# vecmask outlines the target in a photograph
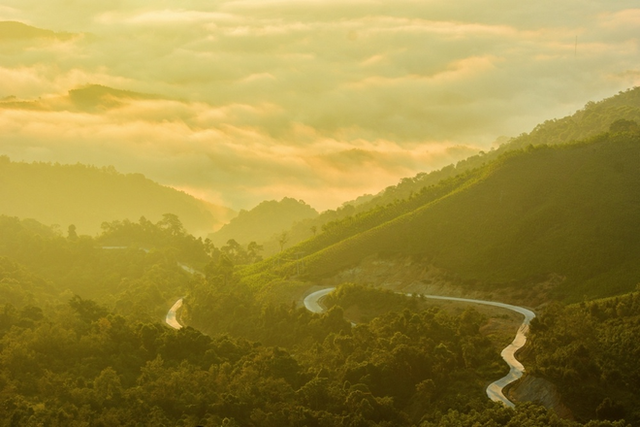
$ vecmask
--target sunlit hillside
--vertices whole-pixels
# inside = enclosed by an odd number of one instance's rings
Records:
[[[422,172],[412,177],[405,177],[395,185],[386,188],[374,195],[368,195],[344,203],[339,209],[323,211],[318,217],[302,221],[292,227],[288,232],[291,244],[297,244],[313,236],[313,230],[319,230],[332,222],[358,214],[411,197],[427,188],[447,179],[483,166],[507,152],[524,148],[528,146],[549,145],[561,144],[594,136],[607,131],[614,121],[621,130],[634,125],[626,122],[640,123],[640,86],[621,92],[616,95],[597,102],[590,101],[584,107],[573,114],[559,119],[548,120],[538,125],[528,133],[524,133],[514,138],[504,138],[501,144],[481,153],[468,157],[446,167],[428,172]]]
[[[585,141],[558,146],[540,146],[510,152],[483,166],[424,189],[409,198],[328,224],[321,234],[298,245],[281,255],[283,262],[297,259],[292,253],[306,253],[304,278],[324,277],[355,266],[367,257],[401,254],[422,257],[428,262],[453,274],[457,281],[468,286],[522,286],[556,275],[564,279],[556,291],[558,297],[580,299],[584,296],[609,295],[634,289],[640,272],[635,261],[640,254],[638,229],[636,223],[640,201],[636,190],[640,184],[640,176],[634,162],[640,155],[640,133],[632,121],[628,126]],[[300,270],[295,261],[275,269],[266,261],[262,266],[276,275],[289,276]],[[257,266],[247,269],[247,274],[257,270]]]

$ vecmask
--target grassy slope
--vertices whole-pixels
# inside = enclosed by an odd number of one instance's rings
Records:
[[[469,283],[482,282],[495,285],[514,284],[543,278],[550,274],[559,274],[567,278],[560,290],[561,296],[577,299],[585,294],[590,296],[607,295],[631,289],[640,278],[640,269],[634,261],[640,254],[640,229],[636,226],[640,213],[640,170],[634,165],[640,156],[638,135],[601,136],[589,142],[552,148],[542,147],[511,153],[482,169],[449,193],[418,208],[311,254],[305,258],[306,273],[310,279],[328,276],[344,268],[354,265],[367,256],[381,254],[427,255],[436,266],[455,272],[461,281]],[[293,262],[274,269],[277,275],[292,275],[296,269]]]
[[[403,178],[398,184],[387,188],[374,196],[364,196],[359,200],[348,202],[340,209],[324,211],[318,217],[295,224],[289,231],[291,244],[296,244],[312,237],[311,227],[315,226],[319,230],[326,224],[398,202],[420,193],[424,189],[456,176],[484,166],[506,153],[533,145],[556,145],[589,138],[607,131],[612,123],[619,119],[634,120],[640,124],[640,87],[633,88],[601,101],[587,103],[584,108],[569,116],[559,119],[548,120],[538,125],[529,133],[524,133],[508,141],[496,149],[475,155],[440,169],[426,173],[420,173],[413,177]]]

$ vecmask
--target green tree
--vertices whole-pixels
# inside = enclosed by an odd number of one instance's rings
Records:
[[[68,228],[68,240],[74,241],[78,239],[78,236],[76,231],[76,227],[74,224],[70,224]]]

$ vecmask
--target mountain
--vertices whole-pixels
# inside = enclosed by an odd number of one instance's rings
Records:
[[[44,98],[32,99],[22,99],[12,95],[0,99],[0,108],[5,109],[11,109],[55,111],[66,111],[71,110],[91,113],[95,113],[111,109],[118,108],[132,101],[166,99],[158,95],[124,90],[96,84],[91,84],[69,90],[67,94],[63,95]]]
[[[457,282],[470,286],[481,285],[490,287],[519,286],[554,276],[564,279],[555,291],[557,297],[577,300],[585,295],[593,297],[616,294],[634,289],[640,275],[640,228],[637,223],[640,216],[640,170],[635,163],[640,156],[640,134],[630,121],[628,128],[603,134],[585,141],[554,146],[542,145],[509,152],[483,166],[428,188],[408,199],[336,222],[319,235],[281,254],[283,259],[295,259],[293,252],[308,254],[304,261],[308,280],[327,277],[349,267],[355,266],[367,257],[397,255],[417,256],[428,259],[435,266],[451,273]],[[291,261],[275,270],[277,275],[293,275],[298,267]],[[246,271],[248,275],[267,270],[264,263]]]
[[[316,217],[319,213],[303,201],[290,198],[284,198],[280,201],[264,201],[249,211],[243,210],[227,224],[209,237],[215,245],[222,245],[232,238],[241,244],[247,244],[253,241],[260,243],[290,228],[295,222]]]
[[[17,21],[0,21],[0,42],[7,41],[38,39],[56,39],[65,40],[74,37],[74,34],[68,33],[59,33],[49,30],[37,28]]]
[[[419,173],[413,177],[405,177],[396,185],[388,187],[376,195],[367,195],[345,203],[340,208],[323,212],[317,217],[296,224],[289,232],[291,244],[296,244],[310,238],[314,234],[310,231],[313,226],[319,230],[328,223],[362,213],[406,199],[441,181],[452,178],[462,173],[481,167],[508,152],[532,146],[562,144],[591,137],[607,131],[612,123],[618,120],[640,123],[640,87],[635,87],[598,102],[588,102],[585,107],[572,115],[557,119],[548,120],[536,126],[531,132],[522,134],[514,138],[500,138],[507,141],[497,147],[470,157],[435,171]]]
[[[70,90],[68,94],[70,100],[76,107],[82,110],[89,111],[97,109],[104,109],[113,108],[131,100],[142,100],[159,99],[160,97],[156,95],[123,90],[117,89],[101,85],[93,84]]]
[[[183,192],[157,184],[140,174],[122,174],[111,168],[98,168],[79,164],[71,165],[13,162],[6,156],[0,156],[0,214],[25,218],[33,218],[45,224],[59,224],[65,231],[71,223],[77,227],[78,233],[93,234],[98,232],[103,222],[126,219],[137,221],[142,215],[152,221],[160,220],[165,213],[172,213],[178,216],[188,231],[194,234],[203,235],[217,228],[234,215],[233,211],[225,207],[213,205],[195,198]]]
[[[611,124],[619,120],[625,120],[640,123],[640,86],[620,92],[614,96],[597,102],[589,101],[584,108],[571,115],[558,119],[548,120],[536,126],[531,132],[522,134],[514,138],[500,138],[507,141],[489,151],[480,153],[438,170],[427,173],[420,173],[413,177],[403,178],[397,185],[388,187],[366,203],[357,204],[356,208],[357,212],[365,211],[377,206],[383,205],[409,197],[414,193],[418,193],[425,187],[436,184],[442,180],[456,176],[463,172],[480,167],[507,152],[532,146],[565,144],[572,141],[583,140],[608,131]]]

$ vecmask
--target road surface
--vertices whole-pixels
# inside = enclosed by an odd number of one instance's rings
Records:
[[[423,295],[423,297],[430,299],[463,302],[493,306],[511,310],[523,315],[524,319],[512,343],[502,350],[501,355],[510,368],[510,372],[504,377],[492,383],[487,387],[486,392],[487,396],[493,401],[500,402],[509,407],[515,407],[514,403],[505,397],[503,393],[504,387],[520,378],[525,370],[524,366],[515,358],[516,351],[523,347],[526,342],[526,334],[528,331],[530,321],[535,317],[535,313],[525,308],[508,304],[497,302],[481,300],[461,298],[430,295]],[[304,304],[307,309],[315,313],[320,313],[325,310],[319,303],[320,299],[336,288],[327,288],[322,290],[311,293],[304,300]],[[409,297],[413,294],[405,294]]]
[[[179,298],[169,310],[166,316],[165,321],[169,326],[177,330],[181,329],[183,326],[177,320],[176,316],[177,312],[182,306],[183,302],[183,298]],[[178,266],[189,273],[195,275],[204,276],[204,273],[194,269],[183,263],[178,262]]]
[[[177,321],[176,316],[177,310],[180,309],[183,303],[183,298],[179,298],[169,310],[166,316],[165,321],[169,326],[177,330],[181,329],[183,326]]]
[[[324,311],[324,307],[319,304],[319,300],[335,289],[336,288],[327,288],[313,293],[307,296],[304,300],[304,304],[306,309],[312,312],[317,313],[321,313]]]

